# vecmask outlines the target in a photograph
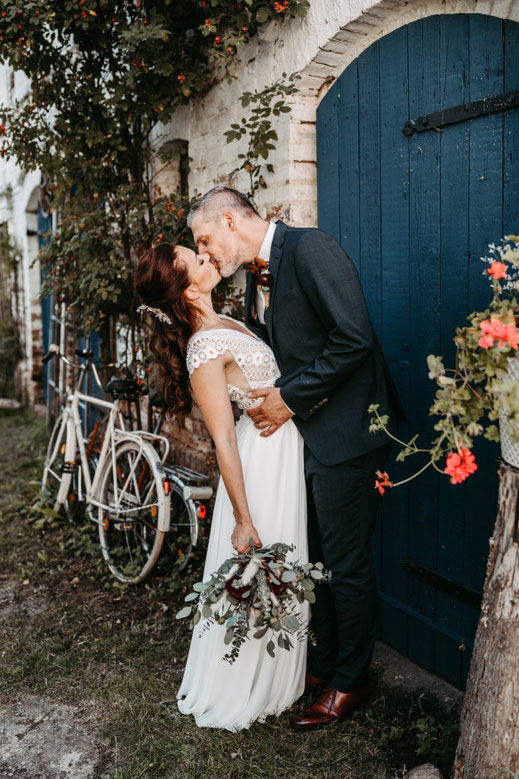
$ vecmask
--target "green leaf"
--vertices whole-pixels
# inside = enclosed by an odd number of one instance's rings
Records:
[[[269,655],[274,658],[275,656],[275,645],[274,643],[271,639],[267,644],[266,649]]]
[[[212,611],[211,607],[207,604],[203,604],[205,605],[202,608],[202,616],[205,620],[206,619],[210,618],[212,615]]]
[[[295,571],[288,569],[283,572],[281,579],[284,583],[290,582],[296,579],[297,575]]]
[[[234,633],[232,629],[228,629],[225,634],[224,640],[224,644],[228,645],[232,642],[234,635]]]
[[[290,630],[295,631],[299,630],[301,627],[300,623],[297,617],[291,614],[286,616],[284,620],[285,627]]]
[[[196,592],[200,593],[205,591],[207,588],[207,583],[201,582],[196,582],[196,583],[192,585],[192,589]]]
[[[199,594],[195,592],[192,592],[187,595],[186,596],[184,599],[186,602],[195,600],[196,599],[199,597]]]
[[[192,609],[192,607],[188,606],[187,606],[183,608],[176,614],[176,619],[182,619],[187,617],[191,615]]]
[[[55,518],[56,519],[60,519],[62,518],[60,514],[52,509],[45,507],[41,509],[42,513],[49,517]]]
[[[316,597],[314,592],[312,591],[306,591],[304,594],[304,599],[310,603],[311,604],[315,603],[316,601]]]
[[[269,10],[267,6],[261,6],[256,13],[256,19],[259,24],[263,23],[270,17]]]
[[[445,368],[441,357],[437,357],[433,355],[428,355],[427,359],[427,363],[429,370],[429,378],[433,380],[437,380],[441,376],[445,374]]]
[[[33,528],[37,530],[40,530],[47,525],[47,519],[44,517],[37,520],[37,521],[33,523]]]
[[[269,626],[267,625],[262,627],[253,634],[253,637],[259,639],[263,637],[267,632],[269,628]]]

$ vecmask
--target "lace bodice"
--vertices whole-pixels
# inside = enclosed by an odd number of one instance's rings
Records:
[[[273,353],[270,347],[259,338],[252,334],[243,333],[231,328],[223,328],[203,331],[194,334],[189,341],[186,356],[186,364],[190,376],[197,367],[225,353],[230,352],[239,371],[229,372],[240,380],[230,383],[228,373],[228,391],[231,400],[236,402],[240,409],[246,410],[264,402],[262,398],[252,399],[246,397],[247,390],[273,386],[280,373]],[[243,327],[242,323],[236,323]]]

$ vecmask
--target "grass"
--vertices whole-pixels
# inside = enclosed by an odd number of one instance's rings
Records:
[[[118,587],[102,565],[95,527],[86,520],[45,522],[37,499],[46,435],[43,420],[26,411],[0,417],[0,585],[14,585],[19,607],[2,619],[0,695],[4,700],[19,692],[44,695],[52,701],[80,705],[107,745],[96,775],[118,779],[211,777],[237,779],[275,776],[280,779],[295,777],[369,779],[400,777],[414,765],[432,761],[448,776],[456,747],[459,711],[441,709],[433,699],[419,691],[410,692],[376,683],[370,705],[356,713],[352,720],[307,734],[295,733],[289,726],[290,712],[238,733],[197,728],[191,718],[180,715],[174,704],[189,640],[187,629],[173,618],[193,578],[199,578],[202,559],[196,560],[183,576],[170,577],[164,570],[136,588]],[[30,618],[23,610],[23,604],[34,604]]]

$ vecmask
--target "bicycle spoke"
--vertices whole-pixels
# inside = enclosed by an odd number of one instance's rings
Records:
[[[111,462],[106,474],[103,500],[110,509],[101,513],[102,519],[99,530],[103,553],[109,564],[113,573],[122,581],[135,581],[155,560],[162,544],[163,532],[158,530],[158,519],[161,508],[158,492],[162,487],[162,482],[154,474],[146,453],[137,443],[127,443],[112,454],[117,462]]]

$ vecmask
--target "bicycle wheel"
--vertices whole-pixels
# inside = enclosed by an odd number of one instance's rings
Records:
[[[102,553],[112,574],[121,582],[134,584],[145,578],[153,568],[161,550],[169,512],[169,496],[165,495],[161,476],[155,465],[161,461],[154,449],[148,444],[141,444],[134,440],[126,440],[117,445],[113,462],[113,452],[109,453],[100,481],[100,489],[95,497],[108,508],[98,508],[99,535]]]
[[[164,571],[177,572],[185,568],[191,556],[193,547],[197,544],[199,537],[199,523],[197,509],[193,500],[184,498],[182,488],[174,484],[171,495],[171,507],[169,532],[165,538],[160,560],[160,566]]]
[[[75,453],[75,438],[72,423],[66,414],[62,413],[57,419],[51,434],[47,450],[42,479],[42,492],[49,496],[49,501],[53,507],[54,511],[58,512],[67,499],[72,481],[72,472],[63,471],[65,464],[73,461]]]

